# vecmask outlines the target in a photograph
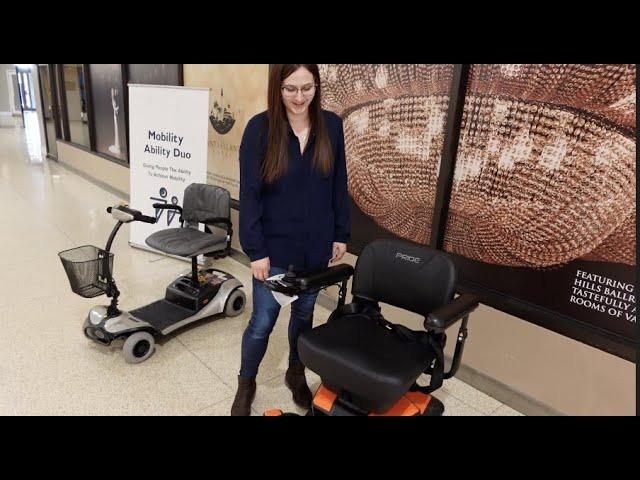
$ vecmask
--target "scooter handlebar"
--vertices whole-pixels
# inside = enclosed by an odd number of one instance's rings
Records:
[[[143,222],[145,223],[154,224],[157,222],[156,218],[143,215],[142,214],[138,220]]]
[[[156,218],[144,215],[140,211],[132,209],[127,206],[119,205],[121,206],[108,207],[106,212],[112,215],[118,220],[124,223],[130,223],[135,221],[139,221],[145,223],[154,224],[157,222]]]

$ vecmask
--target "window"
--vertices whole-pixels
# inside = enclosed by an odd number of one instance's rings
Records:
[[[91,81],[92,113],[94,123],[95,139],[95,151],[126,163],[128,158],[127,153],[127,96],[125,76],[126,70],[122,64],[90,64],[89,68]]]
[[[69,140],[74,143],[90,148],[91,146],[88,121],[86,85],[84,71],[82,64],[63,64],[63,76],[67,115],[69,131]]]
[[[172,85],[177,86],[182,85],[182,64],[128,64],[128,79],[129,83],[156,85]]]

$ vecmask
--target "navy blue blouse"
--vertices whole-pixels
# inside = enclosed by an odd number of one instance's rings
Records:
[[[240,241],[244,251],[252,261],[269,257],[272,266],[283,268],[294,266],[297,271],[311,271],[326,267],[332,256],[332,242],[346,243],[350,238],[350,211],[345,154],[343,123],[341,118],[332,112],[323,111],[334,157],[334,167],[328,175],[318,172],[312,165],[315,146],[315,135],[312,135],[302,155],[299,141],[289,125],[289,160],[287,173],[272,184],[267,184],[261,180],[262,163],[266,154],[268,138],[268,117],[265,111],[250,120],[245,130],[240,148]]]

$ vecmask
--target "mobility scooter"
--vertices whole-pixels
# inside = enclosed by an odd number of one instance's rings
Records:
[[[444,404],[430,394],[443,386],[443,380],[453,377],[459,368],[466,339],[469,315],[479,305],[479,299],[470,293],[454,298],[456,271],[451,259],[442,252],[400,240],[379,240],[368,245],[361,254],[356,265],[352,289],[353,301],[347,305],[341,302],[325,324],[302,334],[297,343],[302,364],[321,377],[322,383],[314,397],[308,416],[438,416],[444,414]],[[389,321],[382,316],[379,301],[424,316],[424,330],[416,331]],[[462,321],[450,370],[445,373],[444,349],[446,344],[446,330],[458,322]],[[430,385],[422,386],[416,382],[423,373],[430,375]],[[264,416],[297,416],[271,409]],[[280,291],[295,294],[297,285],[285,285]],[[304,284],[305,280],[298,279],[296,284]]]
[[[106,294],[111,300],[110,306],[97,306],[91,309],[83,325],[84,334],[90,339],[102,345],[109,345],[116,339],[125,339],[122,349],[126,363],[140,363],[146,360],[153,354],[156,338],[166,336],[197,321],[220,314],[230,317],[239,316],[245,308],[246,298],[241,282],[228,273],[212,269],[199,270],[197,260],[200,255],[216,258],[224,258],[231,250],[232,226],[230,215],[230,193],[225,189],[210,185],[192,184],[184,192],[184,207],[156,203],[153,208],[178,211],[182,227],[163,230],[155,233],[146,239],[147,245],[166,254],[189,258],[192,264],[191,273],[182,275],[166,288],[165,298],[129,312],[118,310],[119,291],[113,277],[114,254],[110,251],[115,237],[123,224],[139,221],[154,224],[156,219],[124,205],[110,207],[106,210],[117,221],[104,250],[94,246],[84,246],[59,253],[73,291],[84,298],[92,298]],[[200,224],[205,224],[205,232],[198,229]]]

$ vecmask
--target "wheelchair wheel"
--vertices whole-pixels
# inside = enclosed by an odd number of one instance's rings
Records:
[[[437,398],[432,396],[430,401],[422,416],[443,416],[445,409],[444,404]]]

